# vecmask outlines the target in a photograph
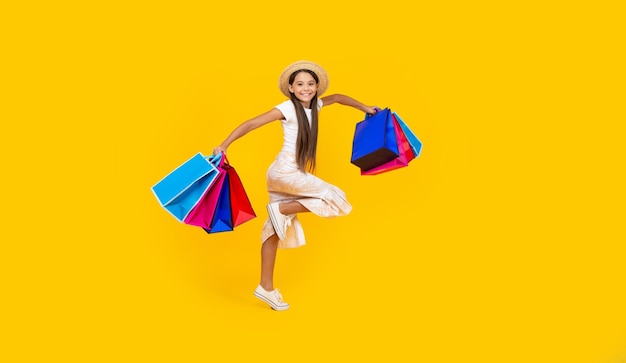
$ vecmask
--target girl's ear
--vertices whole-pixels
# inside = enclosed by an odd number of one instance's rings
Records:
[[[293,89],[291,85],[290,84],[288,88],[290,93],[293,93]]]

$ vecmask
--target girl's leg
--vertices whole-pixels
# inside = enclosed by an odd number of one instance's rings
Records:
[[[261,253],[261,277],[260,284],[266,291],[270,291],[274,290],[273,283],[273,275],[277,251],[278,242],[279,242],[278,238],[276,234],[275,234],[270,237],[262,244]]]
[[[262,257],[261,276],[261,280],[259,285],[255,290],[254,295],[258,298],[271,306],[275,310],[288,310],[290,305],[282,300],[282,296],[278,290],[273,287],[273,274],[279,240],[276,233],[263,242],[261,252]]]
[[[292,201],[290,202],[280,203],[279,206],[279,210],[281,214],[287,215],[306,212],[311,212],[300,203],[296,201]]]
[[[267,291],[271,291],[274,289],[273,284],[273,276],[279,240],[276,234],[275,234],[270,237],[262,244],[261,253],[261,276],[260,285]],[[303,205],[296,201],[279,203],[280,213],[286,215],[306,212],[310,212]]]

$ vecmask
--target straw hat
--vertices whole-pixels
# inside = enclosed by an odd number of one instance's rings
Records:
[[[318,98],[327,90],[329,81],[328,80],[328,76],[325,70],[319,65],[313,62],[304,60],[295,62],[286,67],[281,74],[279,80],[279,87],[281,91],[285,96],[290,97],[289,84],[289,78],[291,74],[297,71],[305,69],[312,71],[316,74],[319,80],[318,84],[317,93]]]

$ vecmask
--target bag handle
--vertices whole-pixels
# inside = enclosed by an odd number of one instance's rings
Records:
[[[222,152],[221,152],[216,155],[205,156],[205,160],[206,159],[213,164],[217,166],[223,166],[224,162],[226,158],[225,154]]]

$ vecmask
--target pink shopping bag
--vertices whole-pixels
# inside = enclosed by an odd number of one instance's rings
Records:
[[[211,224],[217,208],[219,197],[225,181],[226,170],[224,168],[224,160],[225,158],[221,153],[211,160],[218,170],[218,175],[216,180],[213,184],[202,197],[201,199],[184,220],[185,224],[211,229]]]

